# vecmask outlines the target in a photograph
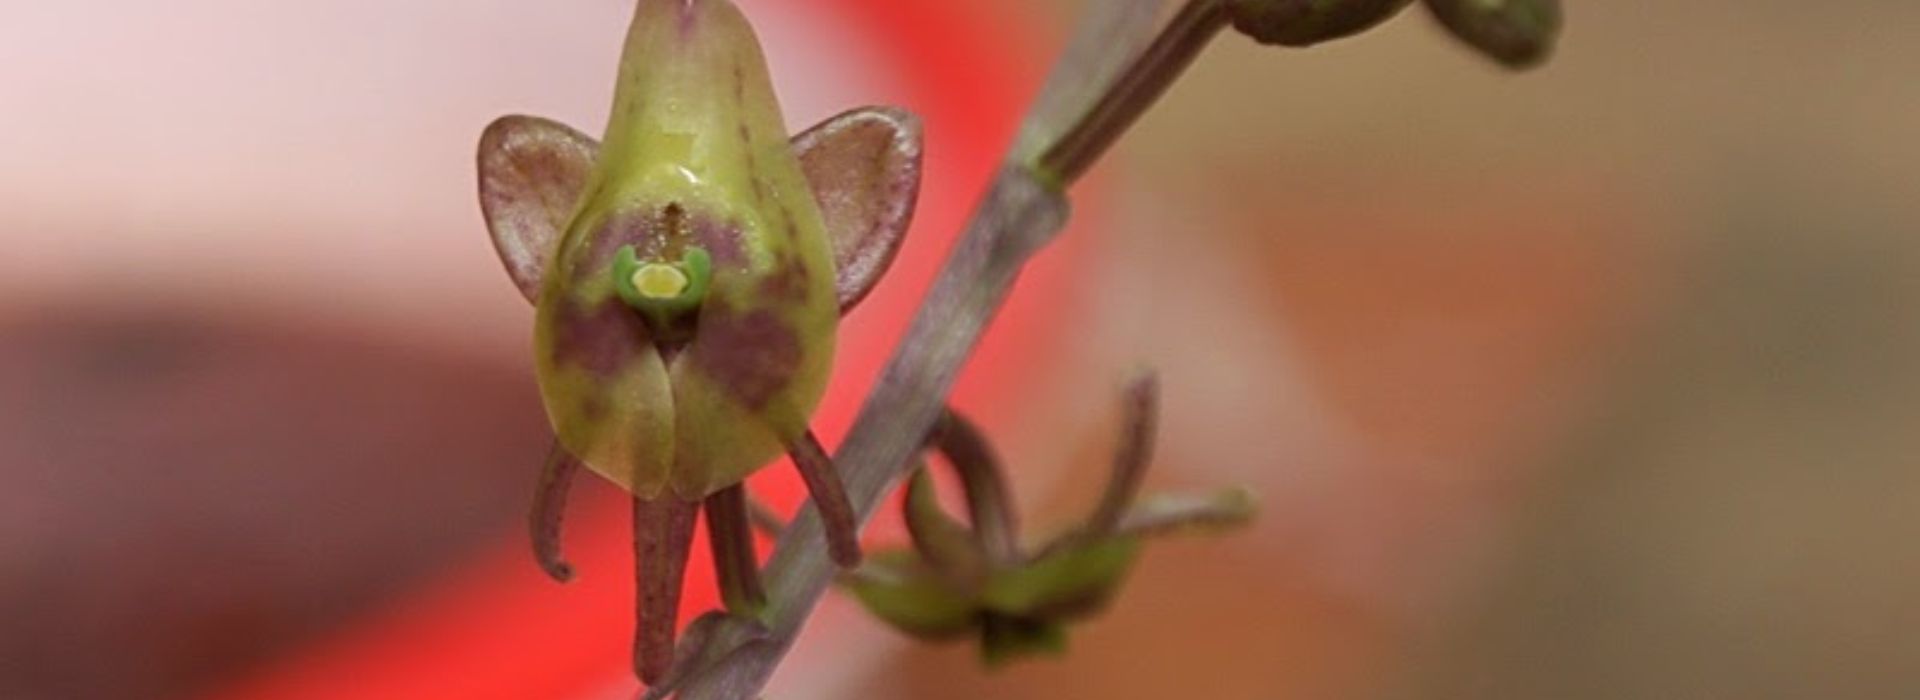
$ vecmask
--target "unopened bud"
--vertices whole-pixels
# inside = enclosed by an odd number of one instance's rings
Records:
[[[1559,0],[1425,0],[1426,5],[1444,26],[1460,39],[1508,67],[1523,68],[1537,64],[1550,53],[1562,23],[1562,13]]]
[[[1301,47],[1350,36],[1370,28],[1392,17],[1409,4],[1412,0],[1227,0],[1228,12],[1236,29],[1262,43]]]

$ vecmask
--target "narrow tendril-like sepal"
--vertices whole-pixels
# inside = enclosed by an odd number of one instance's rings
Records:
[[[848,568],[858,565],[862,557],[858,541],[858,519],[846,493],[844,484],[832,459],[814,434],[809,430],[789,445],[789,455],[808,489],[814,506],[821,515],[830,555],[836,564]]]
[[[1018,558],[1018,519],[1000,460],[981,430],[969,420],[950,407],[944,410],[927,443],[943,456],[960,479],[974,530],[978,533],[984,553],[993,561],[1008,562]]]
[[[1154,440],[1157,434],[1159,397],[1159,382],[1154,374],[1147,372],[1129,384],[1124,395],[1121,437],[1113,459],[1112,476],[1098,506],[1088,522],[1088,531],[1096,537],[1109,534],[1117,527],[1128,507],[1136,498],[1151,460]]]

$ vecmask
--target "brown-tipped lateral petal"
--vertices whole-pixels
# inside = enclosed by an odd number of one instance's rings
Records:
[[[594,164],[598,148],[593,139],[565,125],[539,117],[512,115],[495,120],[483,133],[478,150],[479,195],[482,209],[495,249],[510,277],[528,301],[537,301],[547,266],[555,253]]]
[[[542,469],[529,522],[535,557],[544,571],[555,580],[564,583],[572,578],[573,570],[562,555],[562,530],[564,511],[571,482],[581,467],[580,462],[572,456],[556,440]]]
[[[922,133],[919,118],[898,108],[867,107],[840,114],[794,137],[792,145],[822,213],[834,254],[839,305],[844,314],[870,292],[891,264],[908,229],[917,200],[922,170]]]

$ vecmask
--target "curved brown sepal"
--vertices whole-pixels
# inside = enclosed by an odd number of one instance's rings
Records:
[[[843,481],[834,463],[815,435],[809,430],[787,447],[789,454],[809,490],[814,505],[821,516],[831,559],[842,568],[850,568],[858,565],[862,557],[858,541],[858,517],[846,493]]]

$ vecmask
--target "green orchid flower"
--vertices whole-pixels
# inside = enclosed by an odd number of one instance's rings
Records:
[[[559,552],[560,515],[568,483],[582,465],[632,493],[640,584],[635,671],[650,684],[665,673],[673,658],[675,616],[696,517],[704,506],[724,597],[731,612],[752,616],[763,605],[742,480],[783,453],[792,456],[823,514],[834,559],[847,567],[859,562],[855,516],[830,460],[808,425],[828,382],[838,318],[865,297],[890,264],[910,221],[920,179],[921,141],[918,119],[898,109],[868,108],[845,113],[789,140],[758,41],[743,14],[728,0],[641,0],[628,32],[609,124],[600,144],[565,125],[536,117],[506,116],[486,128],[479,147],[480,200],[494,245],[513,282],[536,307],[535,358],[540,392],[557,440],[542,476],[532,519],[536,556],[548,574],[565,582],[573,573]]]

